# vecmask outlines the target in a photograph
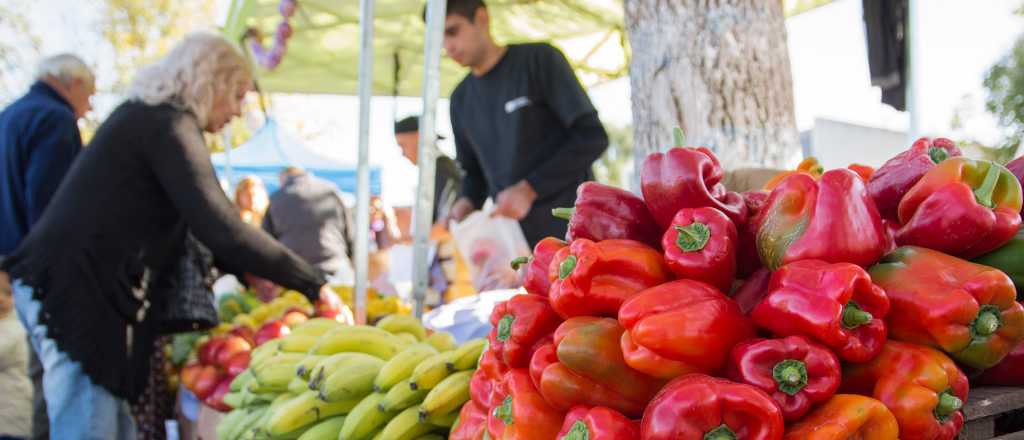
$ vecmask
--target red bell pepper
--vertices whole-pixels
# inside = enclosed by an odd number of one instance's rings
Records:
[[[713,207],[723,212],[737,224],[741,224],[747,219],[746,208],[741,195],[727,190],[721,182],[724,173],[716,156],[705,147],[699,148],[673,148],[663,153],[653,153],[644,160],[640,178],[643,197],[656,222],[663,228],[667,228],[678,210],[684,208]]]
[[[1000,363],[991,368],[984,371],[976,380],[978,384],[1005,386],[1024,386],[1024,344],[1018,344]]]
[[[660,241],[662,229],[656,223],[641,198],[628,191],[594,182],[587,182],[580,185],[577,190],[577,196],[574,208],[555,208],[552,215],[569,221],[567,235],[569,241],[583,238],[595,241],[614,239],[627,239],[641,242],[656,248]]]
[[[727,377],[734,381],[754,386],[768,393],[778,404],[786,421],[796,421],[805,415],[813,405],[829,399],[838,389],[841,379],[840,362],[830,350],[801,336],[791,336],[781,339],[756,339],[743,342],[733,348],[727,368]]]
[[[470,395],[472,400],[482,407],[489,408],[499,405],[504,396],[501,389],[500,384],[508,370],[508,367],[498,359],[494,352],[488,349],[482,355],[479,362],[479,366],[470,381]]]
[[[486,431],[488,414],[488,408],[480,406],[472,400],[465,403],[460,411],[458,418],[449,435],[447,440],[483,440]]]
[[[594,407],[578,406],[571,409],[566,416],[561,429],[556,438],[560,440],[639,440],[639,422],[628,419],[620,413],[606,407]]]
[[[550,300],[552,306],[563,319],[575,316],[604,316],[615,317],[623,302],[645,288],[660,284],[669,279],[669,271],[664,262],[661,253],[642,243],[630,240],[610,240],[595,242],[585,239],[579,239],[557,253],[549,269],[549,277],[552,281]]]
[[[754,329],[749,319],[742,314],[737,304],[711,286],[701,282],[689,280],[678,280],[645,290],[625,303],[620,311],[619,322],[628,330],[621,337],[621,351],[627,364],[637,370],[656,377],[667,379],[694,372],[713,374],[723,367],[731,349],[738,343],[754,336]]]
[[[758,388],[700,374],[690,374],[673,380],[658,394],[645,411],[641,424],[641,438],[648,440],[701,439],[708,440],[777,440],[782,438],[784,426],[783,418],[778,407],[770,397]]]
[[[806,174],[795,174],[785,179],[772,193],[765,207],[757,218],[757,247],[763,263],[771,270],[791,262],[810,259],[816,259],[834,263],[847,262],[865,266],[875,263],[884,253],[886,246],[885,231],[878,213],[866,192],[863,181],[853,172],[845,169],[827,171],[818,182]]]
[[[889,340],[876,358],[866,364],[848,364],[844,370],[841,392],[870,396],[882,402],[893,412],[899,425],[900,440],[950,440],[956,437],[964,422],[964,416],[960,410],[968,395],[968,380],[951,359],[939,351],[926,347]]]
[[[1006,164],[1006,168],[1017,178],[1019,183],[1021,183],[1024,187],[1024,155],[1013,160]],[[1022,208],[1022,214],[1024,214],[1024,208]]]
[[[539,390],[550,405],[564,411],[578,405],[609,407],[629,416],[640,416],[644,407],[665,382],[634,370],[627,365],[619,348],[619,343],[624,330],[613,318],[575,317],[563,323],[555,333],[554,341],[550,348],[542,347],[534,355],[531,365],[531,376],[540,384]]]
[[[846,168],[856,173],[865,183],[869,182],[875,171],[875,168],[866,165],[856,164],[851,164]]]
[[[938,348],[965,365],[979,369],[989,368],[995,365],[1024,339],[1024,309],[1016,300],[1016,291],[1010,279],[1000,271],[925,248],[906,246],[892,252],[870,270],[872,279],[886,291],[892,304],[892,310],[886,322],[892,339]]]
[[[500,405],[492,409],[488,416],[488,433],[490,438],[496,440],[521,440],[554,439],[561,426],[565,413],[550,406],[535,388],[526,369],[513,369],[506,374],[503,384],[506,396]]]
[[[825,171],[823,167],[815,157],[809,157],[804,159],[800,162],[795,170],[790,170],[781,172],[772,177],[763,187],[764,190],[771,191],[776,187],[786,178],[793,174],[802,173],[809,175],[817,180],[823,175]]]
[[[522,284],[528,293],[548,297],[551,281],[548,275],[551,261],[559,250],[566,247],[568,243],[553,237],[548,237],[539,241],[534,247],[532,256],[515,258],[512,262],[513,270],[519,270],[522,265],[526,266],[523,272]]]
[[[840,359],[851,362],[865,362],[877,355],[886,339],[886,326],[883,320],[889,312],[890,304],[882,288],[874,284],[866,271],[858,266],[848,263],[831,264],[818,260],[803,260],[783,266],[773,274],[769,287],[769,292],[763,301],[754,308],[751,315],[755,324],[780,336],[803,335],[819,342],[835,351]]]
[[[528,366],[532,352],[543,338],[552,334],[562,321],[549,304],[548,298],[537,295],[516,295],[508,300],[494,305],[490,319],[492,329],[488,337],[490,351],[511,368],[524,368]]]
[[[684,208],[679,211],[662,237],[661,246],[664,250],[664,258],[670,270],[679,278],[690,279],[705,282],[723,291],[728,292],[735,277],[736,267],[736,252],[738,241],[736,228],[732,221],[720,211],[714,208],[703,207],[701,208]]]
[[[918,181],[927,172],[947,158],[960,156],[961,152],[951,140],[943,138],[930,139],[923,137],[914,142],[910,148],[889,160],[873,174],[867,184],[867,190],[870,196],[874,201],[879,212],[883,218],[896,221],[898,217],[898,206],[903,197]]]
[[[741,312],[745,315],[749,315],[752,310],[767,296],[768,290],[772,275],[771,271],[761,268],[751,275],[730,295],[740,308]]]
[[[737,224],[738,239],[737,258],[737,277],[742,278],[748,277],[763,266],[758,253],[756,241],[757,235],[757,225],[755,220],[768,201],[771,192],[763,191],[751,191],[741,194],[748,209],[748,219],[742,224]]]
[[[894,415],[882,402],[869,397],[850,394],[840,394],[832,397],[804,418],[787,429],[784,440],[843,440],[848,439],[871,440],[899,440],[899,427]]]
[[[1010,240],[1021,225],[1020,213],[1022,205],[1021,185],[1014,175],[1004,167],[993,162],[976,160],[960,157],[946,160],[924,175],[904,197],[899,206],[899,218],[901,227],[896,236],[898,245],[912,245],[926,247],[966,258],[971,258],[995,249]]]

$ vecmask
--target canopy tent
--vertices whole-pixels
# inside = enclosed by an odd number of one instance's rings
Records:
[[[268,118],[265,125],[258,130],[248,141],[228,153],[221,152],[212,155],[211,160],[219,178],[229,180],[239,178],[246,175],[254,175],[262,179],[269,193],[276,191],[279,185],[278,175],[283,168],[289,166],[298,166],[317,176],[335,183],[343,192],[355,194],[357,189],[355,165],[342,163],[316,153],[304,147],[300,141],[286,133],[274,119]],[[381,173],[379,167],[371,167],[370,172],[370,192],[379,196],[381,189]]]

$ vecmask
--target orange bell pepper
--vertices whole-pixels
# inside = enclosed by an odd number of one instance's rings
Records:
[[[786,430],[784,440],[846,440],[850,439],[871,440],[899,440],[899,428],[895,416],[883,403],[870,397],[848,394],[837,394],[824,403],[804,418]]]
[[[816,180],[820,178],[824,173],[824,168],[815,157],[808,157],[801,161],[795,170],[784,171],[775,175],[764,185],[763,189],[770,191],[780,184],[785,178],[793,174],[800,173],[808,174]]]

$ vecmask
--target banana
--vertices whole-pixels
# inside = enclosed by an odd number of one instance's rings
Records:
[[[373,391],[373,382],[385,361],[370,357],[372,358],[351,361],[341,368],[331,374],[319,385],[319,397],[328,402],[333,402],[343,400],[362,399]]]
[[[449,376],[443,380],[427,394],[420,406],[420,411],[421,418],[425,419],[431,416],[437,416],[455,412],[470,398],[469,383],[474,371],[460,371]]]
[[[428,423],[419,421],[419,407],[410,407],[397,415],[386,425],[380,435],[381,440],[413,440],[418,437],[426,434],[439,428]]]
[[[313,318],[306,321],[291,329],[290,335],[301,335],[316,336],[318,337],[330,331],[346,325],[333,319],[325,318],[320,318]]]
[[[481,356],[487,345],[487,340],[483,338],[479,338],[468,341],[455,350],[452,355],[454,368],[459,371],[475,369]]]
[[[398,354],[387,361],[381,369],[374,382],[374,389],[378,391],[387,391],[398,382],[409,377],[418,364],[427,358],[438,353],[437,349],[426,343],[418,343],[410,346]]]
[[[267,404],[274,400],[277,396],[277,394],[265,393],[253,393],[247,388],[246,388],[239,392],[241,397],[240,406],[244,408]],[[246,385],[249,386],[254,386],[256,382],[252,381],[252,385]]]
[[[399,411],[418,404],[423,400],[429,391],[424,389],[413,389],[410,385],[409,378],[401,381],[391,388],[380,403],[378,407],[381,411]]]
[[[425,341],[435,347],[440,352],[455,350],[458,346],[454,337],[450,333],[443,331],[437,331],[428,336]]]
[[[295,354],[281,354],[273,358],[267,360],[254,369],[255,381],[255,385],[250,381],[250,390],[254,392],[281,392],[287,390],[290,380],[295,377],[296,365],[306,356]]]
[[[426,417],[424,421],[433,425],[444,428],[452,428],[455,424],[459,417],[459,410],[456,410],[447,414],[443,414],[431,416]],[[420,414],[422,415],[422,411]]]
[[[320,422],[306,430],[297,440],[337,440],[343,425],[347,419],[345,416],[335,416]]]
[[[275,340],[268,341],[252,350],[250,360],[250,366],[255,365],[271,357],[279,351],[280,339],[273,339]]]
[[[230,392],[224,395],[223,400],[225,404],[235,409],[242,407],[242,398],[243,396],[241,391],[237,392]]]
[[[308,382],[304,380],[300,377],[293,377],[288,383],[287,388],[288,392],[299,394],[308,390],[309,391]]]
[[[378,410],[378,406],[385,396],[383,393],[372,393],[361,401],[348,415],[342,428],[339,435],[335,437],[340,440],[361,440],[368,439],[373,435],[375,431],[383,427],[385,423],[395,416],[397,412],[387,412]]]
[[[453,352],[442,352],[426,359],[419,364],[413,371],[409,379],[412,390],[420,389],[427,390],[431,389],[435,386],[451,373],[455,371],[452,356]]]
[[[428,435],[421,436],[416,438],[415,440],[444,440],[447,438],[446,437],[439,434],[426,434]]]
[[[328,403],[319,399],[315,391],[309,390],[273,409],[264,426],[266,433],[272,436],[279,436],[291,433],[305,427],[334,416],[347,414],[359,401],[343,401]]]
[[[299,362],[296,368],[296,375],[301,378],[308,381],[311,371],[319,362],[328,356],[316,355],[307,355],[303,360]]]
[[[237,426],[246,415],[246,411],[242,409],[234,409],[225,415],[224,417],[217,426],[215,432],[218,439],[231,440],[234,438],[229,438],[229,435]]]
[[[410,333],[404,332],[399,332],[394,334],[397,337],[403,342],[407,344],[415,344],[421,341],[414,335]]]
[[[261,419],[268,410],[269,405],[262,405],[260,406],[242,409],[243,415],[222,437],[218,430],[218,439],[227,440],[234,440],[240,438],[245,432],[253,427],[259,419]]]
[[[289,364],[297,364],[303,360],[306,356],[305,354],[297,353],[274,352],[272,356],[265,357],[258,362],[250,362],[249,368],[253,370],[254,374],[258,377],[258,371],[268,365]],[[294,369],[292,373],[294,375]]]
[[[312,349],[310,354],[328,355],[345,352],[362,352],[386,360],[391,358],[403,349],[406,344],[399,338],[381,330],[370,327],[380,333],[365,331],[337,331],[345,328],[333,331],[321,337],[319,342]]]
[[[251,368],[247,368],[240,373],[234,378],[230,384],[229,389],[232,392],[239,392],[246,388],[245,386],[250,380],[255,379]]]
[[[352,362],[367,362],[380,359],[373,356],[362,353],[350,352],[352,353],[340,353],[326,357],[316,364],[310,374],[309,381],[309,389],[314,390],[318,390],[323,381],[329,377],[335,372]]]
[[[319,336],[298,334],[300,335],[291,334],[280,339],[280,351],[288,353],[307,353],[319,340]]]
[[[426,330],[419,319],[413,316],[408,315],[390,314],[381,319],[376,323],[376,327],[383,329],[394,334],[402,332],[409,333],[416,337],[417,341],[421,341],[427,338]]]

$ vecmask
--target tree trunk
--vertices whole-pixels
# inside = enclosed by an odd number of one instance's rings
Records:
[[[689,146],[706,146],[715,152],[725,169],[747,166],[782,166],[799,151],[799,141],[794,118],[792,84],[781,0],[624,0],[625,19],[633,55],[630,67],[634,129],[634,153],[637,176],[646,155],[672,147],[672,128],[682,127]]]

